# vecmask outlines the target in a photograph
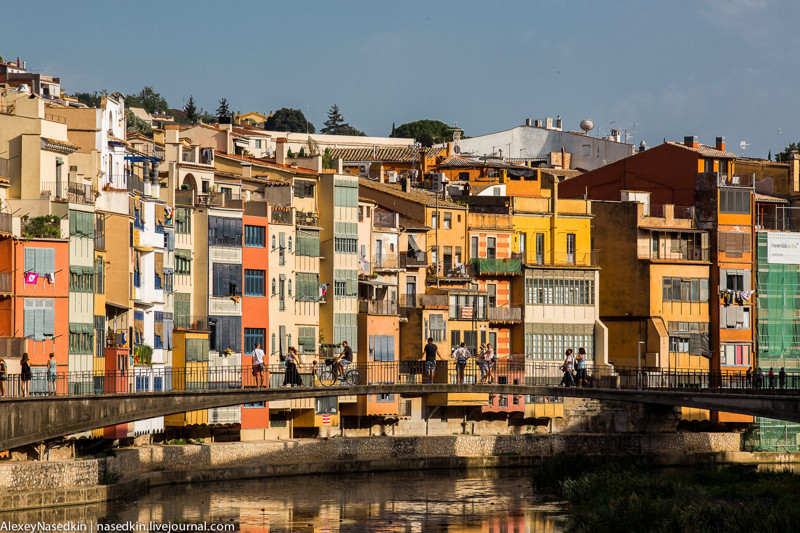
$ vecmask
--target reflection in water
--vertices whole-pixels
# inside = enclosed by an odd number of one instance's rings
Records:
[[[49,523],[70,521],[79,522],[91,520],[112,523],[132,522],[233,524],[236,531],[256,533],[269,532],[484,532],[489,533],[558,532],[564,530],[565,520],[562,507],[545,503],[533,493],[530,471],[501,469],[464,472],[441,471],[358,474],[346,476],[309,476],[228,482],[205,485],[181,485],[155,488],[133,501],[15,513],[0,513],[0,521],[28,522],[41,520]]]

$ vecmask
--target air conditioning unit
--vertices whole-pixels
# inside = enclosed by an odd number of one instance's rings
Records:
[[[395,171],[390,171],[386,172],[386,181],[389,183],[397,183],[398,179],[398,173]]]
[[[449,181],[445,176],[444,173],[430,173],[431,183],[431,187],[433,191],[439,192],[443,190],[443,185]]]
[[[371,164],[369,163],[359,163],[358,166],[358,175],[362,177],[369,177],[370,173]]]

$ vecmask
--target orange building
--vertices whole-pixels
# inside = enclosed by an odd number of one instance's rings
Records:
[[[13,337],[27,337],[24,349],[29,355],[34,372],[34,377],[31,387],[31,393],[47,390],[44,378],[36,379],[36,372],[44,373],[49,353],[55,354],[59,372],[67,372],[69,336],[69,243],[68,239],[34,238],[28,240],[14,239],[14,308]],[[91,336],[87,336],[91,348]],[[13,354],[17,357],[22,354]]]
[[[244,330],[244,350],[242,360],[244,384],[257,385],[251,373],[252,363],[252,353],[256,343],[260,343],[262,350],[267,351],[266,339],[269,328],[269,306],[267,290],[269,252],[266,244],[268,237],[268,217],[243,215],[244,232],[242,244],[242,262],[244,286],[242,301],[242,322]],[[269,405],[265,402],[242,405],[241,420],[241,434],[242,440],[264,439],[264,429],[269,428]],[[268,378],[266,371],[263,378],[266,385]]]

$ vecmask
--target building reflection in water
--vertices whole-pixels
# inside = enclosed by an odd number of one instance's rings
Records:
[[[55,522],[97,520],[113,523],[134,521],[146,524],[152,522],[226,523],[245,533],[326,532],[488,533],[559,532],[565,527],[564,511],[559,505],[547,504],[533,493],[530,471],[500,469],[463,472],[446,471],[357,474],[342,476],[305,476],[157,487],[133,501],[2,514],[3,520]]]

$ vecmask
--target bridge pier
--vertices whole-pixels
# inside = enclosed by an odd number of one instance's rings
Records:
[[[564,419],[553,419],[554,428],[557,432],[572,433],[629,433],[670,432],[675,431],[680,421],[680,408],[671,406],[648,403],[638,403],[578,398],[564,398]]]

